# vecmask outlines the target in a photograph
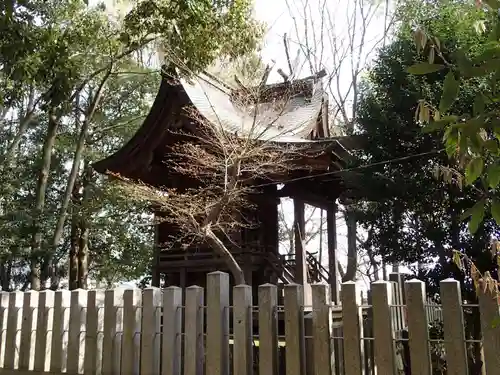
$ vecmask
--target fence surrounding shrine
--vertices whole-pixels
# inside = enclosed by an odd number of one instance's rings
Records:
[[[410,358],[411,374],[432,375],[429,333],[429,307],[426,302],[424,284],[416,279],[405,283],[406,306],[401,305],[393,283],[381,281],[371,285],[371,306],[360,305],[360,292],[354,283],[342,283],[341,306],[331,306],[328,285],[312,285],[313,307],[304,306],[302,286],[288,284],[284,289],[284,306],[278,306],[278,288],[268,283],[258,288],[258,306],[252,306],[252,288],[238,285],[230,291],[228,274],[217,272],[208,275],[207,290],[192,285],[184,293],[178,288],[131,290],[118,289],[102,291],[92,290],[25,292],[0,293],[0,373],[13,375],[48,374],[84,374],[241,375],[259,374],[264,375],[320,375],[401,374],[401,361]],[[467,355],[464,331],[464,311],[458,282],[444,279],[441,283],[442,308],[440,312],[444,327],[444,352],[448,374],[467,375]],[[487,291],[480,295],[479,302],[485,375],[497,375],[500,364],[500,317],[498,301]],[[399,349],[398,332],[401,325],[407,326],[409,337],[404,346],[407,351],[406,357]],[[284,319],[284,337],[278,335],[280,319]],[[339,331],[343,337],[332,337]],[[371,319],[370,330],[365,322]],[[258,330],[252,328],[258,321]]]

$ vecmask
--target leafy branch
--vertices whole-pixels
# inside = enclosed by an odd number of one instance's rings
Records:
[[[472,186],[481,194],[476,204],[464,213],[463,218],[470,218],[469,229],[472,234],[476,233],[485,216],[489,212],[497,223],[500,224],[500,202],[498,195],[500,180],[500,114],[499,110],[500,96],[498,85],[500,77],[500,24],[497,16],[492,16],[491,11],[500,9],[500,2],[496,0],[479,2],[484,14],[485,21],[477,31],[484,41],[476,51],[460,49],[451,54],[442,46],[437,37],[431,37],[422,29],[415,30],[415,41],[418,52],[427,53],[428,61],[417,63],[408,68],[408,72],[416,75],[445,74],[439,104],[436,106],[423,99],[417,104],[416,119],[424,125],[423,130],[427,132],[443,131],[443,140],[448,156],[455,159],[459,167],[464,173],[466,186]],[[461,89],[473,86],[477,91],[471,111],[466,111],[457,104]]]

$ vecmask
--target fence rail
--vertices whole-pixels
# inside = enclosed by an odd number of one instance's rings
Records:
[[[13,375],[52,374],[230,375],[278,375],[350,375],[373,374],[383,375],[400,374],[434,375],[428,324],[432,318],[426,298],[424,283],[415,279],[404,284],[406,309],[394,292],[394,283],[380,281],[372,284],[370,306],[362,305],[356,284],[349,282],[342,284],[341,318],[335,323],[331,313],[340,307],[332,305],[328,285],[312,285],[312,313],[304,313],[303,288],[299,285],[286,285],[284,292],[284,306],[278,306],[278,294],[276,285],[265,284],[258,288],[258,306],[252,306],[252,289],[248,286],[234,286],[230,303],[229,277],[226,273],[216,272],[208,275],[207,289],[192,286],[183,291],[178,287],[137,289],[55,291],[0,293],[0,373]],[[445,280],[440,283],[442,304],[438,316],[444,326],[444,354],[447,374],[468,375],[467,341],[464,332],[464,315],[459,283],[453,280]],[[498,299],[489,291],[480,293],[479,300],[484,369],[486,375],[497,375],[500,368],[500,332]],[[285,336],[278,337],[278,312],[283,308]],[[402,322],[407,324],[408,339],[396,337]],[[398,349],[402,341],[407,354]],[[406,370],[400,363],[408,361]]]

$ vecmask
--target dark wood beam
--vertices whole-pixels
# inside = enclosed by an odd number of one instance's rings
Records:
[[[194,261],[178,261],[174,262],[160,262],[159,269],[161,273],[166,274],[180,274],[179,270],[183,267],[187,268],[186,269],[186,286],[192,285],[191,278],[192,274],[211,272],[217,270],[225,272],[230,272],[225,266],[224,262],[205,262],[195,261],[194,260],[195,264],[191,263]],[[262,268],[260,264],[253,264],[251,268],[252,272],[258,271]]]
[[[160,258],[158,266],[161,272],[165,272],[165,270],[175,270],[175,272],[179,272],[179,268],[180,269],[184,267],[189,268],[190,272],[193,269],[201,267],[209,267],[207,268],[215,267],[219,267],[224,264],[224,260],[218,258],[216,259],[197,259],[181,260],[177,260],[171,261],[173,260],[164,261]]]
[[[335,203],[338,194],[335,193],[335,190],[339,190],[337,186],[331,186],[331,190],[329,195],[323,195],[314,191],[311,184],[287,184],[281,189],[277,193],[279,197],[289,197],[293,199],[297,199],[307,204],[323,209],[327,210]],[[309,186],[312,189],[308,189]]]

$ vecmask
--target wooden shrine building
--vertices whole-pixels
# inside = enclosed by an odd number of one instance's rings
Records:
[[[335,172],[344,168],[352,156],[351,152],[359,141],[356,137],[334,137],[330,135],[328,116],[328,101],[320,74],[295,81],[261,86],[257,114],[263,123],[268,118],[275,118],[265,132],[267,140],[280,144],[301,144],[312,148],[320,146],[323,150],[321,160],[314,168],[295,170],[277,182],[263,187],[254,202],[257,206],[253,213],[256,226],[243,229],[237,244],[230,249],[244,271],[246,280],[250,285],[257,286],[268,282],[281,284],[296,283],[307,285],[314,282],[327,282],[332,285],[332,298],[337,301],[339,279],[337,271],[335,214],[337,199],[348,196],[352,191],[347,174]],[[169,146],[180,141],[177,136],[179,128],[189,132],[196,132],[196,122],[191,114],[187,115],[187,109],[194,110],[207,121],[219,124],[232,133],[245,134],[245,126],[253,120],[251,110],[235,98],[242,92],[231,88],[208,75],[202,75],[190,80],[174,79],[164,76],[158,93],[150,111],[142,126],[128,143],[111,156],[95,164],[94,168],[101,173],[113,173],[157,187],[179,188],[178,181],[165,164]],[[175,227],[170,223],[165,222],[157,225],[156,240],[157,249],[153,266],[153,285],[178,285],[182,287],[205,284],[206,274],[216,270],[227,271],[224,262],[209,249],[198,246],[191,248],[163,249],[162,245],[170,235],[175,234]],[[303,249],[302,235],[305,231],[304,204],[309,204],[327,210],[329,267],[322,266],[317,258]],[[294,199],[295,229],[295,255],[282,257],[278,250],[278,206],[282,196]],[[274,105],[281,100],[280,105]]]

